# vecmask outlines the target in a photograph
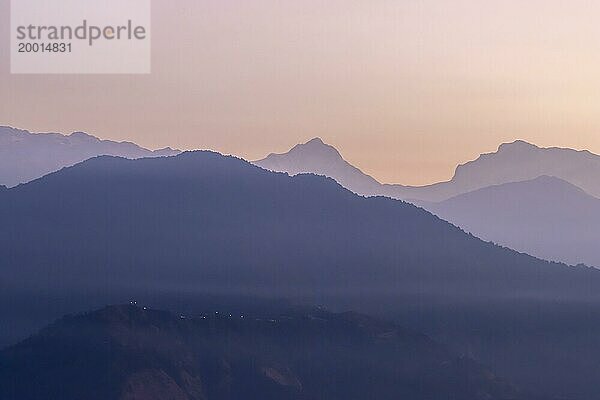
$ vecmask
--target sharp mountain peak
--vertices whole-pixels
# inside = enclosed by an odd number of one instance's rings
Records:
[[[342,157],[338,150],[333,146],[324,142],[320,137],[316,137],[304,143],[294,146],[289,153],[302,151],[311,154],[326,155],[333,156],[337,157],[341,159]]]

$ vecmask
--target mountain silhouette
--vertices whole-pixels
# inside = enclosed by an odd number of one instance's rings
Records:
[[[145,149],[133,143],[102,140],[82,132],[76,132],[69,135],[64,135],[56,133],[34,133],[0,125],[0,184],[10,187],[36,179],[49,173],[99,155],[111,155],[132,158],[167,156],[178,154],[180,152],[169,148],[153,151]]]
[[[600,197],[600,156],[584,151],[560,148],[542,148],[520,140],[500,145],[496,152],[480,155],[477,159],[458,166],[453,177],[450,181],[423,186],[407,186],[396,184],[379,184],[376,180],[362,172],[344,160],[337,150],[318,139],[314,139],[303,145],[298,145],[285,154],[270,155],[266,158],[255,162],[255,164],[270,170],[289,173],[293,175],[299,173],[313,173],[326,176],[334,179],[343,186],[361,195],[382,195],[409,201],[439,202],[461,194],[489,186],[532,179],[545,175],[558,177],[581,188],[593,196]]]
[[[355,195],[328,178],[306,175],[292,177],[268,172],[239,159],[203,151],[183,153],[179,156],[133,160],[111,157],[98,157],[7,191],[0,199],[0,216],[4,228],[0,234],[0,253],[6,261],[1,272],[4,281],[26,286],[37,281],[67,286],[130,285],[154,287],[173,284],[261,287],[306,291],[367,287],[394,291],[404,286],[442,283],[447,287],[467,285],[506,293],[520,288],[540,288],[556,279],[584,283],[600,278],[600,274],[543,261],[486,243],[412,205],[388,198],[365,198]],[[52,276],[39,276],[42,271],[52,271]],[[65,247],[70,255],[65,259]]]
[[[457,167],[455,174],[452,180],[456,185],[460,186],[463,193],[492,185],[529,180],[542,176],[553,176],[569,182],[595,197],[600,197],[600,156],[586,150],[582,151],[559,147],[542,148],[518,139],[514,142],[501,144],[496,153],[483,154],[477,159]]]
[[[584,263],[588,265],[600,266],[600,250],[597,244],[600,233],[600,199],[593,197],[574,185],[555,177],[542,176],[533,180],[492,186],[457,196],[439,203],[422,204],[423,206],[442,218],[453,223],[483,239],[492,241],[545,259],[562,261],[571,264]]]
[[[293,175],[300,173],[313,173],[333,178],[343,186],[361,195],[382,195],[406,200],[418,205],[455,224],[476,236],[543,258],[574,264],[583,263],[596,266],[600,265],[600,254],[596,245],[600,215],[599,200],[581,189],[585,188],[589,193],[600,193],[600,164],[600,157],[585,151],[555,148],[541,148],[523,141],[502,144],[496,153],[482,154],[478,159],[459,166],[451,181],[421,187],[381,184],[346,162],[337,151],[317,138],[307,143],[295,146],[289,153],[273,155],[254,163],[270,170],[287,172]],[[430,200],[451,197],[442,201]]]
[[[239,159],[210,152],[188,152],[172,157],[129,159],[99,156],[8,190],[0,195],[0,261],[0,320],[12,322],[0,330],[5,340],[67,312],[89,309],[84,303],[107,304],[118,298],[152,297],[156,305],[164,304],[160,297],[168,295],[190,300],[196,292],[286,298],[373,313],[398,321],[452,345],[460,354],[467,353],[523,388],[573,399],[590,399],[600,378],[600,347],[594,339],[600,327],[595,316],[600,300],[600,271],[544,261],[481,240],[411,204],[389,198],[357,196],[331,179],[306,173],[294,176],[270,172]]]
[[[90,313],[64,317],[27,340],[0,352],[0,398],[26,400],[57,398],[64,400],[195,399],[199,400],[256,399],[330,400],[356,398],[395,399],[399,398],[424,399],[450,398],[458,400],[531,399],[471,360],[455,356],[425,336],[407,331],[395,325],[354,313],[332,313],[317,309],[304,311],[294,310],[274,315],[212,314],[193,316],[182,316],[132,305],[108,306]]]
[[[304,173],[312,173],[329,177],[334,179],[343,186],[358,194],[365,195],[370,195],[376,193],[380,189],[381,184],[371,177],[347,162],[334,147],[326,144],[319,138],[314,138],[306,143],[296,145],[288,152],[284,154],[270,154],[266,158],[254,162],[254,164],[266,169],[279,172],[286,172],[292,175]]]

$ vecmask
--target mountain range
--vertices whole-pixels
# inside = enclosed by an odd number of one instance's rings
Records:
[[[351,193],[331,179],[310,175],[301,175],[291,178],[284,174],[274,174],[239,159],[210,152],[185,152],[179,156],[133,160],[106,156],[94,158],[7,191],[0,199],[0,216],[4,228],[0,233],[0,253],[5,261],[1,280],[22,287],[40,281],[57,284],[62,287],[96,285],[180,285],[193,282],[197,285],[230,285],[233,276],[236,284],[251,288],[279,286],[279,290],[353,289],[357,287],[394,291],[417,283],[422,291],[436,283],[462,291],[466,284],[488,292],[540,288],[559,277],[586,285],[600,276],[587,269],[576,269],[546,262],[486,243],[410,204],[382,197],[364,198]],[[40,271],[52,271],[52,276],[40,276]],[[70,256],[64,257],[66,245]]]
[[[0,398],[25,400],[52,399],[193,400],[260,399],[294,400],[379,399],[454,399],[459,400],[532,399],[470,359],[456,356],[424,335],[413,333],[395,325],[354,313],[333,313],[320,309],[294,310],[272,315],[216,314],[185,316],[134,305],[108,306],[93,312],[64,317],[26,340],[0,352]]]
[[[107,155],[120,156],[133,159],[145,157],[169,156],[180,152],[169,148],[153,151],[149,150],[130,142],[116,142],[108,140],[102,140],[82,132],[75,132],[69,135],[64,135],[57,133],[35,133],[0,125],[0,184],[10,187],[33,180],[67,166],[70,166],[98,155]]]
[[[66,312],[79,311],[140,296],[163,308],[173,296],[194,309],[198,293],[277,297],[376,314],[423,332],[448,345],[455,354],[468,354],[524,389],[568,399],[593,399],[600,376],[600,347],[595,339],[600,333],[599,271],[583,266],[574,267],[548,262],[485,242],[418,207],[391,198],[358,196],[329,178],[306,174],[293,175],[270,172],[239,159],[211,152],[187,152],[176,156],[135,159],[105,156],[95,157],[0,193],[0,319],[11,323],[0,330],[0,343],[12,342]],[[498,216],[488,216],[490,225],[515,220],[525,226],[516,234],[536,232],[527,225],[547,216],[554,231],[545,233],[544,239],[571,235],[575,238],[593,237],[593,226],[576,219],[594,212],[594,197],[562,179],[543,176],[524,181],[487,186],[437,202],[411,200],[460,225],[455,214],[498,211]],[[310,144],[336,161],[343,157],[317,140]],[[519,143],[501,146],[502,151],[532,147]],[[585,254],[586,247],[572,241],[575,253]],[[345,178],[365,175],[352,168]],[[528,253],[555,258],[528,248]],[[561,217],[564,204],[573,209]],[[575,230],[590,228],[590,236]],[[469,231],[487,228],[474,225]],[[500,205],[492,200],[505,199]],[[500,241],[482,234],[487,240]]]
[[[463,194],[439,203],[420,204],[445,220],[453,223],[485,240],[492,240],[516,250],[549,260],[557,260],[572,264],[583,263],[600,268],[600,250],[597,245],[600,234],[600,199],[593,197],[574,185],[561,179],[547,176],[542,176],[529,181],[509,183],[488,187]]]
[[[353,192],[367,196],[386,196],[409,201],[426,209],[481,238],[546,259],[574,264],[583,263],[593,266],[600,266],[600,249],[597,245],[597,239],[600,235],[600,200],[593,195],[600,195],[600,157],[589,152],[555,148],[543,148],[521,141],[501,145],[496,153],[482,154],[478,159],[459,166],[452,180],[423,187],[381,184],[344,160],[336,149],[317,138],[303,144],[297,145],[286,154],[273,154],[254,163],[269,170],[292,174],[311,173],[331,177]]]
[[[0,299],[0,319],[12,321],[1,333],[12,337],[23,327],[28,329],[91,301],[106,305],[116,298],[152,297],[157,305],[163,304],[161,296],[170,295],[189,301],[199,292],[290,298],[311,303],[384,315],[449,344],[459,354],[467,353],[525,389],[575,399],[586,399],[594,392],[599,376],[600,347],[593,339],[600,328],[594,317],[600,304],[600,270],[547,262],[479,239],[413,205],[386,197],[360,197],[329,178],[302,174],[293,177],[265,170],[240,159],[200,150],[170,157],[127,159],[102,155],[5,191],[0,197],[0,261]]]
[[[318,137],[308,142],[294,146],[289,152],[282,154],[271,154],[261,160],[254,161],[255,164],[269,170],[291,174],[310,173],[331,177],[347,188],[358,194],[372,196],[382,195],[398,199],[410,201],[439,202],[458,195],[493,185],[534,179],[543,175],[558,177],[577,186],[593,196],[600,197],[600,157],[588,151],[579,151],[561,148],[542,148],[520,140],[500,145],[496,152],[480,155],[477,159],[458,166],[451,180],[424,186],[407,186],[396,184],[381,184],[346,161],[335,148],[326,144]]]

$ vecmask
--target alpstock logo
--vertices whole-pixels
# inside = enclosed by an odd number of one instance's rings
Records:
[[[64,73],[150,73],[150,0],[106,0],[102,1],[62,0],[11,0],[11,73]]]

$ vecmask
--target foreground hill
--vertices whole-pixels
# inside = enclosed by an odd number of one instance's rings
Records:
[[[64,400],[159,399],[219,400],[224,399],[287,399],[336,400],[376,398],[380,400],[401,398],[420,399],[454,399],[459,400],[530,399],[471,360],[454,356],[425,336],[408,332],[396,326],[353,313],[333,314],[322,310],[292,311],[275,315],[200,315],[193,318],[128,305],[109,307],[90,313],[63,318],[32,337],[0,353],[0,398],[26,400],[57,398]]]
[[[572,264],[582,263],[600,267],[600,249],[597,242],[600,237],[600,199],[593,197],[577,187],[558,178],[544,176],[530,181],[511,183],[484,188],[455,197],[439,203],[422,205],[442,218],[453,223],[483,239],[492,241],[545,259],[562,261]]]
[[[298,145],[285,154],[272,154],[262,160],[255,161],[255,164],[270,170],[292,174],[305,173],[313,173],[326,176],[334,179],[343,186],[361,195],[383,195],[399,199],[432,202],[439,202],[458,195],[493,185],[534,179],[544,175],[555,176],[576,185],[593,196],[600,197],[600,157],[588,151],[579,151],[563,148],[541,148],[523,141],[501,144],[496,152],[480,155],[477,159],[458,166],[451,181],[422,186],[407,186],[396,184],[381,184],[344,160],[337,150],[318,139],[313,139],[307,143]]]
[[[107,155],[120,156],[132,159],[146,157],[168,156],[180,153],[169,148],[155,151],[148,150],[130,142],[117,142],[106,140],[102,140],[82,132],[77,132],[70,135],[64,135],[56,133],[33,133],[23,130],[0,126],[0,185],[15,186],[32,180],[65,167],[70,166],[98,155]]]

